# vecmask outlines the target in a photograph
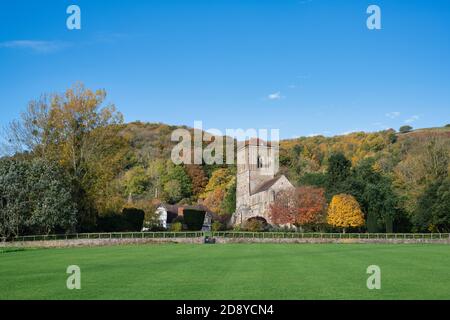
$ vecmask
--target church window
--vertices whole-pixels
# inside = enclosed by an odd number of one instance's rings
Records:
[[[263,162],[261,156],[258,156],[257,159],[257,168],[263,168]]]

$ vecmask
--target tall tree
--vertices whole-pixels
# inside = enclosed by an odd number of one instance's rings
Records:
[[[116,125],[123,122],[123,117],[116,109],[114,105],[105,105],[106,94],[104,90],[91,91],[81,84],[77,84],[64,93],[45,96],[38,100],[30,102],[27,111],[22,114],[20,121],[13,122],[10,126],[8,142],[19,151],[28,151],[33,155],[60,164],[70,173],[80,211],[79,223],[84,226],[95,224],[96,204],[103,203],[108,194],[108,188],[110,183],[123,167],[122,162],[126,159],[125,140],[118,134]]]
[[[229,197],[226,201],[233,201],[233,195],[231,189],[236,187],[235,168],[220,168],[213,171],[212,175],[207,185],[203,194],[201,194],[199,198],[204,201],[204,203],[208,208],[214,212],[220,214],[231,213],[233,212],[228,212],[231,208],[232,204],[223,204],[227,193]]]
[[[351,162],[341,153],[335,153],[330,156],[328,160],[327,177],[327,190],[330,195],[333,195],[344,191],[343,189],[346,181],[350,175],[351,166]]]
[[[186,167],[186,171],[190,178],[192,182],[192,192],[194,196],[194,197],[198,198],[199,195],[204,191],[206,186],[208,182],[208,179],[205,174],[201,166],[199,165],[187,165]]]
[[[419,198],[417,211],[414,217],[414,222],[418,231],[441,232],[450,232],[450,178],[439,180],[429,185],[423,195]]]

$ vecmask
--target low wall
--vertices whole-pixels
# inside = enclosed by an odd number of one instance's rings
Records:
[[[309,238],[298,238],[294,239],[290,238],[255,238],[251,239],[241,238],[216,238],[216,243],[224,244],[227,243],[286,243],[309,244],[324,244],[328,243],[343,244],[370,244],[368,243],[377,244],[375,243],[384,244],[418,244],[423,243],[442,244],[450,244],[450,239],[381,239],[331,239]]]
[[[0,247],[11,247],[18,248],[16,247],[31,248],[51,248],[74,247],[103,246],[135,244],[151,244],[174,243],[183,243],[198,244],[203,243],[203,238],[153,238],[149,239],[133,238],[127,239],[82,239],[60,240],[34,241],[12,242],[0,243]]]
[[[60,240],[36,241],[10,242],[0,242],[0,247],[47,248],[78,247],[99,246],[121,245],[134,244],[154,244],[175,243],[198,244],[203,244],[204,237],[197,237],[195,238],[152,238],[104,239],[82,239]],[[450,239],[385,239],[331,239],[309,238],[236,238],[215,237],[216,244],[239,243],[279,243],[308,244],[323,244],[327,243],[344,244],[409,244],[450,244]]]

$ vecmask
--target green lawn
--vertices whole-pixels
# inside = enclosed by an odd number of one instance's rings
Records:
[[[450,299],[450,245],[436,245],[294,244],[242,244],[208,245],[165,244],[161,245],[146,245],[56,249],[40,249],[20,251],[7,251],[0,254],[0,299]],[[373,264],[381,266],[382,290],[368,290],[366,286],[366,268]],[[66,289],[67,265],[78,265],[81,269],[82,290],[71,290]]]

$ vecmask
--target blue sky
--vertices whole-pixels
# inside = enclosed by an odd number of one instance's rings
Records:
[[[16,118],[30,100],[39,97],[41,93],[61,92],[79,80],[92,89],[103,88],[108,91],[108,101],[114,102],[127,121],[141,120],[193,126],[194,120],[202,120],[205,128],[279,128],[282,138],[318,134],[331,135],[360,130],[373,131],[409,124],[415,127],[441,126],[450,122],[450,1],[442,0],[371,0],[279,0],[149,1],[17,0],[0,3],[0,126]],[[69,31],[66,27],[66,8],[71,4],[79,5],[82,12],[82,30]],[[378,4],[382,11],[382,30],[369,31],[366,26],[366,9],[371,4]]]

